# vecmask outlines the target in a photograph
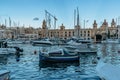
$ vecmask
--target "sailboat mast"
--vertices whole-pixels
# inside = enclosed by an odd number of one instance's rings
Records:
[[[9,16],[9,26],[11,29],[11,18]]]
[[[5,27],[7,27],[7,22],[5,18]]]
[[[79,11],[77,6],[77,26],[79,26]]]
[[[74,10],[74,28],[76,24],[76,10]]]

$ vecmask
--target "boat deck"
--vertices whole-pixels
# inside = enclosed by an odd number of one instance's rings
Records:
[[[98,51],[89,49],[85,50],[84,49],[82,50],[77,50],[75,51],[79,54],[97,54],[97,52]]]

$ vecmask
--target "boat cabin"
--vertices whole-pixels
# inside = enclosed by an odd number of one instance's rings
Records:
[[[0,48],[6,48],[7,46],[7,42],[3,40],[0,40]]]

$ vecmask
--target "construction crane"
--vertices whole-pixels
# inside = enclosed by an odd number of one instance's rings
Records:
[[[54,30],[56,28],[56,24],[57,18],[50,13],[46,10],[45,9],[45,14],[47,26],[47,28],[50,28],[51,26],[51,17],[53,17],[54,21]]]
[[[48,29],[51,28],[51,16],[54,20],[54,29],[56,29],[56,24],[57,18],[50,13],[46,10],[45,11],[45,15],[46,21],[45,19],[46,23],[47,31],[46,32],[47,38],[48,36]],[[55,35],[55,31],[53,34],[54,37],[57,37]]]

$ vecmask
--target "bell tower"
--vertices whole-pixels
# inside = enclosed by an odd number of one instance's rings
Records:
[[[93,32],[92,36],[93,36],[95,43],[96,41],[96,37],[97,29],[97,25],[96,20],[94,20],[93,27]]]
[[[46,29],[47,27],[46,22],[47,21],[43,20],[42,27],[42,29]]]
[[[96,20],[94,20],[93,27],[93,29],[97,29],[97,25]]]
[[[114,19],[112,19],[111,26],[111,27],[115,27],[116,25],[116,21],[115,23]]]
[[[104,21],[102,25],[102,27],[108,27],[108,23],[105,18]]]
[[[44,38],[48,37],[48,32],[46,22],[47,21],[43,20],[42,24],[42,28],[41,35],[42,33],[41,37]]]

